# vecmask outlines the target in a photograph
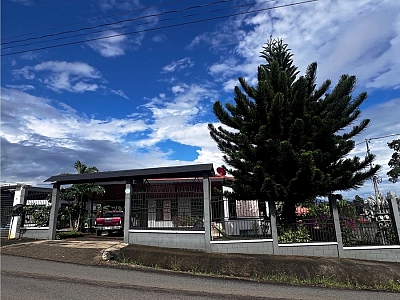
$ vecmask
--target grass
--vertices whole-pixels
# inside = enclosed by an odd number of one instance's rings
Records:
[[[250,277],[242,278],[240,279],[245,279],[254,280],[259,282],[278,283],[307,286],[313,286],[334,288],[362,290],[375,290],[393,292],[400,292],[400,280],[391,280],[386,283],[373,284],[369,285],[362,284],[353,279],[348,278],[344,281],[339,281],[323,276],[316,275],[315,277],[300,277],[290,274],[283,273],[269,274],[264,274],[261,272],[253,272]],[[124,258],[118,258],[117,262],[138,266],[142,266],[166,270],[179,271],[201,276],[226,277],[217,272],[206,272],[202,271],[195,265],[190,271],[180,269],[180,261],[176,257],[171,263],[171,267],[163,267],[157,264],[146,265],[140,262],[131,260]]]

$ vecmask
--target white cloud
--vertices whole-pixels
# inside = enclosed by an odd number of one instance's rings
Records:
[[[26,6],[30,6],[34,4],[34,1],[32,0],[10,0],[13,2],[21,4]]]
[[[5,85],[9,88],[16,89],[24,91],[35,89],[35,87],[31,85],[21,84],[23,85]]]
[[[88,42],[89,46],[96,51],[100,53],[104,57],[114,57],[124,55],[127,47],[127,37],[118,32],[113,30],[111,30],[102,33],[95,37],[101,38],[101,39],[93,41]],[[105,38],[109,36],[113,37]]]
[[[208,99],[216,99],[218,94],[207,85],[184,85],[184,91],[177,93],[172,100],[155,98],[145,105],[151,112],[153,117],[153,124],[149,125],[152,132],[144,139],[135,143],[141,147],[149,147],[163,141],[169,140],[186,145],[197,146],[201,148],[206,147],[212,147],[216,148],[210,137],[205,123],[196,122],[204,110],[202,102]]]
[[[177,61],[174,61],[167,65],[162,68],[163,72],[166,73],[173,72],[175,71],[193,67],[194,65],[194,64],[189,57],[186,57]]]
[[[183,93],[185,90],[185,86],[181,85],[176,85],[171,88],[171,89],[174,94]]]
[[[110,90],[111,92],[112,93],[126,99],[129,99],[129,97],[125,95],[125,93],[121,90],[111,90],[113,89]]]
[[[113,143],[120,143],[124,141],[124,137],[129,133],[142,131],[147,129],[147,125],[141,120],[136,118],[116,119],[112,118],[103,120],[99,119],[81,117],[76,111],[64,103],[58,104],[58,109],[54,106],[53,101],[46,99],[30,95],[20,91],[8,89],[2,89],[2,131],[1,136],[11,143],[20,143],[27,140],[34,145],[37,141],[31,136],[38,136],[48,140],[48,146],[54,145],[74,149],[80,149],[80,139],[87,140],[106,140]]]
[[[46,61],[48,62],[43,62],[34,66],[26,66],[20,69],[14,70],[12,72],[16,79],[23,78],[31,80],[39,77],[39,81],[46,85],[49,88],[59,92],[62,91],[66,91],[78,93],[82,93],[88,91],[95,91],[100,87],[91,81],[101,79],[101,74],[94,68],[86,63],[80,62],[52,61]]]
[[[256,66],[264,61],[258,56],[263,42],[267,42],[271,35],[276,38],[283,38],[292,50],[294,61],[301,73],[305,72],[307,65],[314,61],[318,62],[319,67],[318,78],[320,82],[329,78],[335,81],[340,75],[345,73],[357,75],[360,87],[369,88],[399,88],[400,62],[398,55],[400,51],[400,1],[363,0],[354,2],[338,1],[321,1],[295,6],[276,9],[238,17],[236,23],[232,21],[232,33],[236,34],[239,42],[228,55],[223,55],[221,61],[212,65],[209,72],[217,79],[227,81],[227,86],[231,86],[230,82],[238,77],[256,78]],[[201,40],[208,40],[208,36],[200,36],[192,43],[197,43]],[[253,27],[243,34],[242,26]],[[231,64],[233,54],[236,54],[236,62]],[[218,29],[215,34],[221,31]]]
[[[165,36],[167,35],[162,34],[158,34],[156,35],[152,38],[153,42],[160,43],[161,43],[168,40],[169,39]]]

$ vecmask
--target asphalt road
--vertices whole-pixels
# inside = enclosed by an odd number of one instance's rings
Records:
[[[400,294],[368,291],[357,291],[317,288],[260,283],[245,281],[188,275],[174,272],[145,269],[121,269],[96,266],[87,266],[2,255],[1,260],[1,299],[5,300],[22,299],[38,300],[55,299],[59,300],[70,299],[114,299],[118,300],[127,299],[261,299],[361,299],[378,299],[387,300],[400,298]]]

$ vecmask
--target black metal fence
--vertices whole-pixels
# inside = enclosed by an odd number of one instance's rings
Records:
[[[51,205],[49,201],[51,193],[42,191],[28,191],[26,198],[26,204],[24,208],[24,215],[22,219],[21,227],[45,227],[49,226],[49,222],[50,216]]]
[[[338,203],[338,207],[343,243],[344,246],[370,245],[391,245],[398,244],[397,232],[393,218],[393,213],[397,213],[397,209],[393,210],[390,206],[388,202],[383,199],[379,199],[376,201],[372,196],[364,201],[343,202],[345,204]]]
[[[256,239],[271,238],[270,221],[269,215],[267,213],[268,209],[265,201],[251,200],[244,200],[224,199],[220,197],[211,200],[211,240],[227,240],[250,239]]]
[[[133,186],[133,190],[131,216],[131,229],[162,230],[204,230],[204,206],[203,185],[199,180],[194,182],[176,183],[144,183]]]
[[[277,221],[278,239],[279,243],[297,243],[320,242],[336,242],[336,237],[333,219],[330,209],[329,203],[320,199],[316,199],[315,201],[296,205],[292,208],[295,210],[295,220],[288,222],[282,214],[283,203],[277,203]]]

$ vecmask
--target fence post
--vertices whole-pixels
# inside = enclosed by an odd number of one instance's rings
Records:
[[[132,180],[126,180],[125,191],[125,198],[124,225],[124,243],[129,244],[129,231],[131,223],[131,215],[132,195]]]
[[[211,251],[211,222],[210,207],[211,191],[210,184],[210,180],[208,174],[204,174],[203,177],[203,185],[204,207],[204,216],[205,238],[205,249],[206,253]]]
[[[12,219],[11,219],[9,232],[8,239],[12,239],[19,238],[20,229],[21,225],[23,216],[17,215],[19,216],[12,216]],[[20,205],[18,204],[26,205],[26,200],[27,186],[23,185],[17,187],[15,193],[13,202],[13,206]]]
[[[53,240],[56,239],[57,222],[60,193],[60,184],[56,183],[54,184],[53,185],[52,198],[51,205],[51,209],[49,219],[49,239]]]
[[[392,221],[393,219],[394,224],[392,225],[395,230],[396,230],[397,236],[397,243],[400,244],[400,215],[397,202],[396,197],[388,197],[389,199],[388,203],[391,211]]]
[[[330,208],[331,208],[331,212],[333,219],[336,236],[337,245],[338,253],[338,257],[342,258],[344,257],[343,244],[341,230],[339,216],[338,211],[336,199],[337,201],[337,199],[336,195],[334,195],[330,194],[328,198],[329,198]]]
[[[271,233],[273,241],[273,254],[277,255],[279,254],[278,235],[276,217],[276,205],[274,200],[270,199],[268,200],[270,219]]]

